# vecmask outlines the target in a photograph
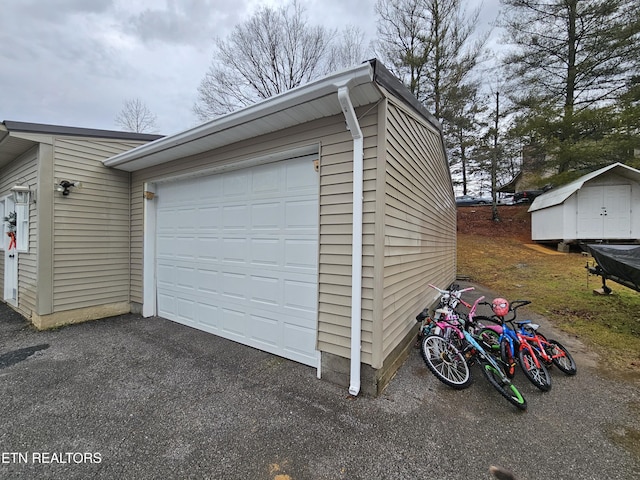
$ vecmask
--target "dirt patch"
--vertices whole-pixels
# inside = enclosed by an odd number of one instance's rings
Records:
[[[506,206],[497,206],[499,221],[493,221],[492,216],[492,206],[484,206],[462,207],[457,207],[457,232],[460,234],[470,234],[489,237],[507,237],[515,239],[524,243],[531,243],[531,217],[528,211],[529,205]]]

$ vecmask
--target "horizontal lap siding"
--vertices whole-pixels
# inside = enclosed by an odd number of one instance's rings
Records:
[[[344,117],[339,115],[311,122],[195,156],[134,172],[132,176],[132,248],[132,301],[142,302],[143,266],[143,228],[144,214],[142,193],[144,183],[173,176],[194,173],[215,165],[250,159],[266,154],[316,144],[321,144],[320,193],[319,304],[318,349],[345,357],[350,357],[351,273],[352,188],[353,143],[350,133],[346,130]],[[376,111],[360,120],[365,134],[365,180],[375,177],[376,139]],[[363,360],[371,357],[371,291],[364,294],[370,296],[363,304]],[[373,244],[372,238],[365,238],[366,243]],[[365,259],[365,263],[372,264],[372,260]],[[369,182],[369,188],[373,188],[373,183]]]
[[[80,188],[72,188],[68,197],[58,193],[54,194],[54,246],[53,263],[54,275],[53,298],[54,312],[125,301],[129,301],[130,281],[130,200],[129,173],[104,167],[102,160],[139,145],[139,142],[98,139],[66,138],[56,138],[54,145],[54,175],[56,180],[81,181]]]
[[[441,286],[455,280],[456,250],[456,211],[449,169],[438,132],[399,107],[389,103],[387,124],[387,161],[385,213],[383,323],[383,359],[387,356],[414,327],[416,315],[423,307],[430,296],[427,283],[435,283]]]
[[[18,310],[29,319],[35,307],[36,297],[37,235],[37,214],[35,206],[32,202],[29,207],[29,244],[28,253],[18,253]],[[10,188],[17,184],[28,185],[32,191],[37,191],[37,181],[38,149],[35,147],[26,153],[3,169],[0,173],[0,195],[4,197],[10,193]],[[4,252],[0,257],[0,275],[4,286]]]
[[[353,213],[353,140],[348,134],[339,138],[328,138],[323,141],[322,152],[322,172],[320,192],[320,239],[319,330],[318,334],[320,350],[346,358],[350,358],[351,312],[352,225]],[[377,146],[377,108],[359,120],[364,138],[364,153],[363,252],[362,325],[362,363],[371,364],[373,347],[373,247],[374,241],[373,228],[375,205],[375,189]]]

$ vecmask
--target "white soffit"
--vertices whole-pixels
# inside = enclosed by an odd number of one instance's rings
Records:
[[[341,114],[342,112],[337,96],[337,89],[341,86],[349,86],[352,101],[355,107],[377,102],[383,96],[373,80],[374,70],[369,62],[293,89],[259,103],[217,118],[192,129],[154,141],[110,158],[103,161],[104,165],[127,171],[134,171],[197,154],[324,117]]]

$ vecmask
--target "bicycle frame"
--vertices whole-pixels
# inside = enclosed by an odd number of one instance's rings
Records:
[[[530,341],[536,341],[536,337],[534,335],[533,337],[523,333],[523,327],[519,330],[508,326],[507,323],[513,323],[513,319],[508,321],[504,321],[502,329],[502,333],[499,340],[507,339],[508,347],[510,351],[511,357],[515,359],[518,352],[525,349],[528,350],[535,363],[536,368],[540,368],[540,364],[538,360],[538,355],[539,351],[531,345]]]

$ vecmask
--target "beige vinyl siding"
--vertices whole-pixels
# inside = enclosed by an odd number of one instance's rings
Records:
[[[144,183],[166,179],[176,175],[195,174],[213,166],[254,158],[269,153],[284,151],[308,145],[320,144],[320,220],[319,283],[319,328],[318,339],[319,349],[345,357],[349,356],[350,333],[351,275],[352,191],[353,143],[351,134],[346,130],[344,116],[337,115],[304,124],[202,154],[132,173],[132,301],[142,302],[143,267],[142,262],[143,240],[143,202],[142,193]],[[365,177],[367,188],[374,188],[376,150],[377,110],[364,107],[357,110],[357,114],[368,113],[360,120],[365,138]],[[371,358],[371,300],[367,306],[362,305],[365,318],[363,326],[363,358]],[[369,192],[370,197],[375,193]]]
[[[17,309],[29,319],[35,306],[36,296],[37,238],[35,234],[37,227],[37,213],[32,202],[29,206],[29,246],[28,253],[18,252],[18,304]],[[36,191],[37,176],[38,146],[30,150],[0,171],[0,196],[4,197],[10,193],[10,188],[17,184],[28,185],[32,191]],[[2,285],[4,285],[4,250],[0,256],[0,274],[2,278]]]
[[[130,219],[129,215],[130,201],[129,173],[104,167],[101,160],[135,147],[142,142],[102,139],[62,137],[54,139],[54,174],[56,183],[62,180],[82,182],[80,188],[72,188],[68,197],[58,193],[54,194],[54,208],[53,299],[54,312],[119,302],[129,301],[130,279]]]
[[[320,199],[319,315],[318,345],[320,350],[350,359],[351,287],[353,195],[353,141],[350,134],[343,138],[324,139],[322,145]],[[372,109],[359,121],[364,138],[363,267],[362,310],[362,344],[361,361],[370,364],[373,347],[373,228],[375,205],[375,185],[377,157],[377,109]]]
[[[416,314],[422,309],[429,298],[433,298],[433,293],[428,292],[428,282],[443,286],[455,280],[456,244],[456,210],[449,170],[438,131],[410,111],[390,101],[388,109],[386,147],[387,164],[385,180],[386,190],[384,214],[384,295],[382,301],[382,351],[379,358],[384,359],[414,327]],[[382,365],[373,365],[376,369]]]

